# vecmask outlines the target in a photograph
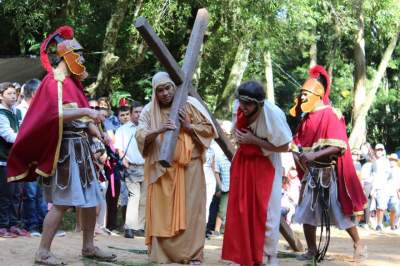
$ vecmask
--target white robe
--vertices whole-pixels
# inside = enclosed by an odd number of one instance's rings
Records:
[[[273,152],[263,149],[262,150],[263,154],[269,158],[275,169],[275,173],[273,185],[268,205],[266,227],[264,249],[264,253],[267,255],[276,255],[278,251],[277,249],[279,238],[279,228],[281,213],[281,194],[283,170],[281,159],[281,153]],[[267,100],[264,101],[263,111],[256,120],[250,126],[250,127],[255,135],[260,138],[266,139],[275,146],[281,146],[291,142],[292,138],[292,134],[286,120],[286,116],[280,108]]]

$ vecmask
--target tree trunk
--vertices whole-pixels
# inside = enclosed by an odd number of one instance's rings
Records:
[[[242,81],[242,78],[248,64],[250,50],[245,42],[241,41],[238,46],[233,65],[231,69],[229,77],[221,97],[217,106],[215,110],[216,115],[222,117],[226,116],[229,112],[230,108],[230,103],[233,98],[236,89]]]
[[[309,67],[310,69],[316,65],[317,65],[317,42],[316,40],[311,44],[310,49],[310,63]]]
[[[87,90],[92,95],[102,95],[106,92],[109,87],[111,79],[110,70],[115,66],[119,59],[114,53],[119,30],[125,17],[128,8],[129,0],[118,0],[116,3],[115,9],[111,16],[107,26],[103,43],[103,51],[105,52],[102,57],[96,81],[89,86]]]
[[[367,94],[367,96],[364,102],[361,106],[358,113],[357,113],[353,122],[353,129],[349,139],[350,147],[354,148],[358,148],[362,145],[362,140],[359,136],[366,125],[366,119],[368,112],[374,101],[382,79],[385,73],[390,60],[398,42],[400,31],[399,27],[396,34],[392,38],[384,53],[380,63],[376,74],[375,75],[370,88]]]
[[[24,40],[24,36],[25,37],[22,31],[20,30],[18,34],[18,40],[20,51],[20,55],[22,56],[26,55],[26,48]]]
[[[356,40],[354,48],[354,58],[355,62],[354,79],[353,95],[352,118],[352,122],[356,121],[356,117],[357,117],[365,100],[366,94],[366,59],[365,50],[364,27],[364,19],[362,10],[363,0],[359,0],[357,3],[357,10],[358,28],[356,36]],[[360,146],[366,139],[366,122],[364,118],[364,122],[360,123],[357,142]]]
[[[275,103],[274,90],[273,75],[272,62],[271,55],[270,51],[267,51],[267,52],[263,54],[264,58],[265,68],[266,90],[266,94],[267,98],[270,102]]]

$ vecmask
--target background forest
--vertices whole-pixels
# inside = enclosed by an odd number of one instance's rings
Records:
[[[210,14],[210,22],[195,77],[195,82],[199,92],[218,118],[230,119],[234,90],[243,80],[256,79],[264,83],[269,99],[276,102],[286,113],[293,103],[294,96],[306,77],[309,68],[317,63],[325,66],[333,78],[331,97],[333,105],[342,111],[346,119],[351,146],[358,147],[366,140],[373,144],[383,142],[389,151],[400,150],[400,125],[399,121],[400,101],[400,59],[400,46],[398,42],[400,30],[400,1],[394,0],[202,0],[195,1],[158,0],[0,0],[0,57],[38,55],[40,42],[58,26],[66,24],[75,27],[76,37],[85,48],[86,63],[91,76],[84,83],[94,96],[110,96],[116,104],[119,98],[127,96],[146,103],[151,95],[151,77],[161,67],[132,24],[138,16],[145,16],[178,61],[182,62],[197,9],[206,7]],[[288,117],[289,123],[294,127],[298,122]]]

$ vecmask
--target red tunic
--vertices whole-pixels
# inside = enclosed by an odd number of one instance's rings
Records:
[[[351,215],[354,213],[363,211],[366,200],[360,181],[357,176],[352,160],[346,132],[345,120],[341,114],[337,114],[333,108],[329,105],[324,108],[318,110],[307,114],[301,121],[293,141],[292,149],[295,151],[314,151],[327,146],[335,146],[340,148],[344,151],[338,156],[336,169],[338,181],[338,196],[344,215]],[[301,168],[297,166],[300,180],[304,174]]]
[[[254,263],[263,261],[263,249],[265,237],[266,223],[268,202],[270,197],[275,173],[274,167],[268,157],[264,156],[260,148],[254,145],[242,144],[236,153],[232,162],[230,176],[230,186],[225,231],[222,252],[222,259],[231,261],[244,265],[252,265]],[[248,127],[247,122],[240,108],[238,111],[237,128],[240,129]]]
[[[68,76],[64,79],[61,90],[58,89],[58,82],[55,78],[53,73],[48,73],[42,81],[40,86],[33,99],[21,126],[20,130],[10,152],[7,163],[7,173],[8,181],[34,181],[38,175],[47,177],[53,175],[57,164],[61,139],[63,132],[63,120],[61,112],[63,105],[70,104],[70,107],[90,107],[83,92],[83,88],[80,82]]]

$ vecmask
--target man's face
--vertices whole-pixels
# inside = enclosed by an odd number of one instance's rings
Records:
[[[139,118],[142,111],[143,107],[139,106],[141,107],[136,107],[132,109],[131,118],[131,122],[135,124],[138,124]]]
[[[105,100],[100,100],[98,104],[100,108],[109,109],[109,105],[108,104]]]
[[[395,160],[390,160],[390,165],[392,168],[397,167],[397,161]]]
[[[239,100],[239,105],[241,109],[242,110],[244,115],[249,118],[257,112],[259,108],[257,103],[253,102],[249,102],[241,100]]]
[[[9,107],[13,106],[16,102],[17,98],[16,89],[13,87],[9,87],[1,94],[0,95],[1,102],[5,105]]]
[[[161,106],[170,106],[173,100],[174,94],[175,94],[175,90],[172,84],[164,84],[156,87],[156,96],[158,101]]]
[[[307,102],[309,97],[311,97],[309,96],[313,94],[312,93],[306,90],[301,90],[300,96],[301,100],[302,103]]]
[[[292,179],[296,178],[298,174],[297,170],[296,169],[293,169],[289,170],[289,177]]]
[[[375,150],[376,156],[378,158],[379,158],[383,157],[385,153],[383,149],[380,148]]]
[[[130,111],[120,111],[118,114],[118,118],[121,124],[124,124],[130,121]]]
[[[89,105],[91,109],[95,109],[98,108],[98,102],[94,100],[90,100],[92,101],[89,101]]]

